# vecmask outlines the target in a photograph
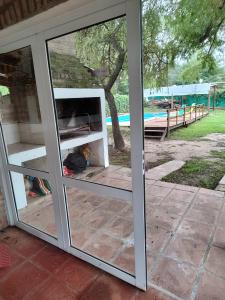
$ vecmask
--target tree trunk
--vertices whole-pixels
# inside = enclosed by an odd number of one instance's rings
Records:
[[[123,151],[125,147],[125,145],[123,137],[121,133],[118,118],[118,114],[116,105],[114,97],[110,90],[105,90],[106,98],[107,101],[109,106],[111,118],[112,120],[112,133],[113,131],[114,144],[115,148],[121,151]]]

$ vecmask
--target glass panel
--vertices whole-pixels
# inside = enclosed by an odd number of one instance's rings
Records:
[[[80,249],[125,271],[134,274],[134,247],[133,224],[133,214],[132,203],[127,201],[113,198],[100,196],[91,192],[84,191],[74,188],[67,188],[66,189],[70,228],[71,240],[72,247],[73,246]]]
[[[128,88],[127,53],[126,42],[127,37],[125,17],[121,17],[48,41],[48,48],[50,65],[60,141],[62,163],[64,167],[64,176],[69,176],[102,184],[130,190],[131,186],[130,141],[130,122]]]
[[[4,200],[2,192],[2,188],[0,185],[0,230],[8,226],[7,215],[6,216],[5,203],[5,198]]]
[[[0,55],[0,109],[2,126],[6,148],[8,155],[8,160],[10,164],[46,171],[47,171],[46,157],[46,153],[41,116],[38,99],[33,65],[31,49],[29,46],[21,49]]]
[[[45,179],[34,177],[29,176],[25,176],[22,174],[14,172],[11,172],[11,176],[12,180],[16,204],[19,220],[46,233],[55,237],[57,236],[56,230],[55,219],[54,215],[53,202],[51,188],[49,182]]]

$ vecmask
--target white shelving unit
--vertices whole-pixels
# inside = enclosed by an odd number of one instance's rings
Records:
[[[105,108],[105,97],[104,90],[100,89],[72,89],[56,88],[54,91],[55,102],[58,99],[74,99],[74,101],[79,98],[89,99],[92,98],[100,99],[100,115],[102,123],[101,131],[90,131],[90,134],[81,135],[76,137],[61,140],[60,145],[61,151],[71,150],[75,148],[83,145],[88,144],[91,151],[90,160],[91,164],[97,166],[108,167],[109,163],[108,152],[108,144],[106,123]],[[21,143],[18,143],[10,145],[8,155],[9,163],[18,166],[22,166],[24,162],[26,162],[46,156],[46,149],[45,145],[37,145]],[[25,188],[23,182],[23,177],[21,174],[13,173],[12,177],[14,184],[14,189],[20,196],[17,202],[17,208],[19,209],[23,208],[27,206],[27,200]]]

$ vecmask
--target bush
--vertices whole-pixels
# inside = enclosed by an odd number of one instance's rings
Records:
[[[118,110],[118,114],[127,113],[129,112],[129,99],[128,95],[122,95],[116,94],[115,96],[114,94],[117,110]],[[110,116],[110,112],[107,101],[106,102],[106,115],[109,116]]]

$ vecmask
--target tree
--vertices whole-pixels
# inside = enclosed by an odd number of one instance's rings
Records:
[[[144,83],[145,87],[156,87],[168,84],[172,69],[176,66],[177,62],[188,60],[195,54],[197,55],[197,63],[194,67],[195,72],[201,64],[201,69],[212,70],[215,66],[215,50],[219,50],[224,44],[225,0],[143,0],[143,50],[144,72]],[[122,17],[83,29],[72,34],[75,51],[75,58],[67,57],[67,63],[64,59],[65,64],[61,63],[61,67],[64,73],[68,75],[71,80],[67,80],[75,86],[79,81],[79,87],[86,86],[87,81],[90,86],[99,86],[104,88],[112,119],[112,125],[115,148],[123,150],[125,145],[120,129],[117,115],[118,114],[113,93],[113,90],[123,87],[117,83],[119,78],[127,79],[127,59],[126,26],[125,17]],[[186,76],[191,72],[187,70]],[[175,80],[176,74],[172,73]],[[82,65],[84,70],[80,71]],[[68,74],[66,69],[70,70]]]
[[[114,97],[112,90],[116,81],[123,71],[126,70],[127,51],[126,42],[126,27],[125,18],[121,16],[121,18],[113,20],[78,31],[74,37],[75,43],[76,55],[82,63],[93,70],[92,74],[100,87],[104,88],[112,120],[112,129],[115,148],[120,150],[124,150],[125,144],[120,129],[118,118],[118,113]]]
[[[144,14],[143,18],[144,42],[144,47],[145,85],[155,87],[168,84],[168,75],[175,66],[178,61],[182,61],[190,59],[193,55],[197,53],[198,66],[211,70],[215,67],[215,50],[219,51],[224,44],[225,5],[225,0],[143,0]]]
[[[198,60],[196,55],[195,54],[188,62],[181,65],[181,67],[177,73],[177,76],[176,81],[180,83],[181,84],[188,84],[204,82],[213,82],[224,81],[225,79],[225,70],[221,67],[219,67],[218,63],[215,62],[214,66],[213,67],[209,65],[206,63],[202,64],[201,61]]]

